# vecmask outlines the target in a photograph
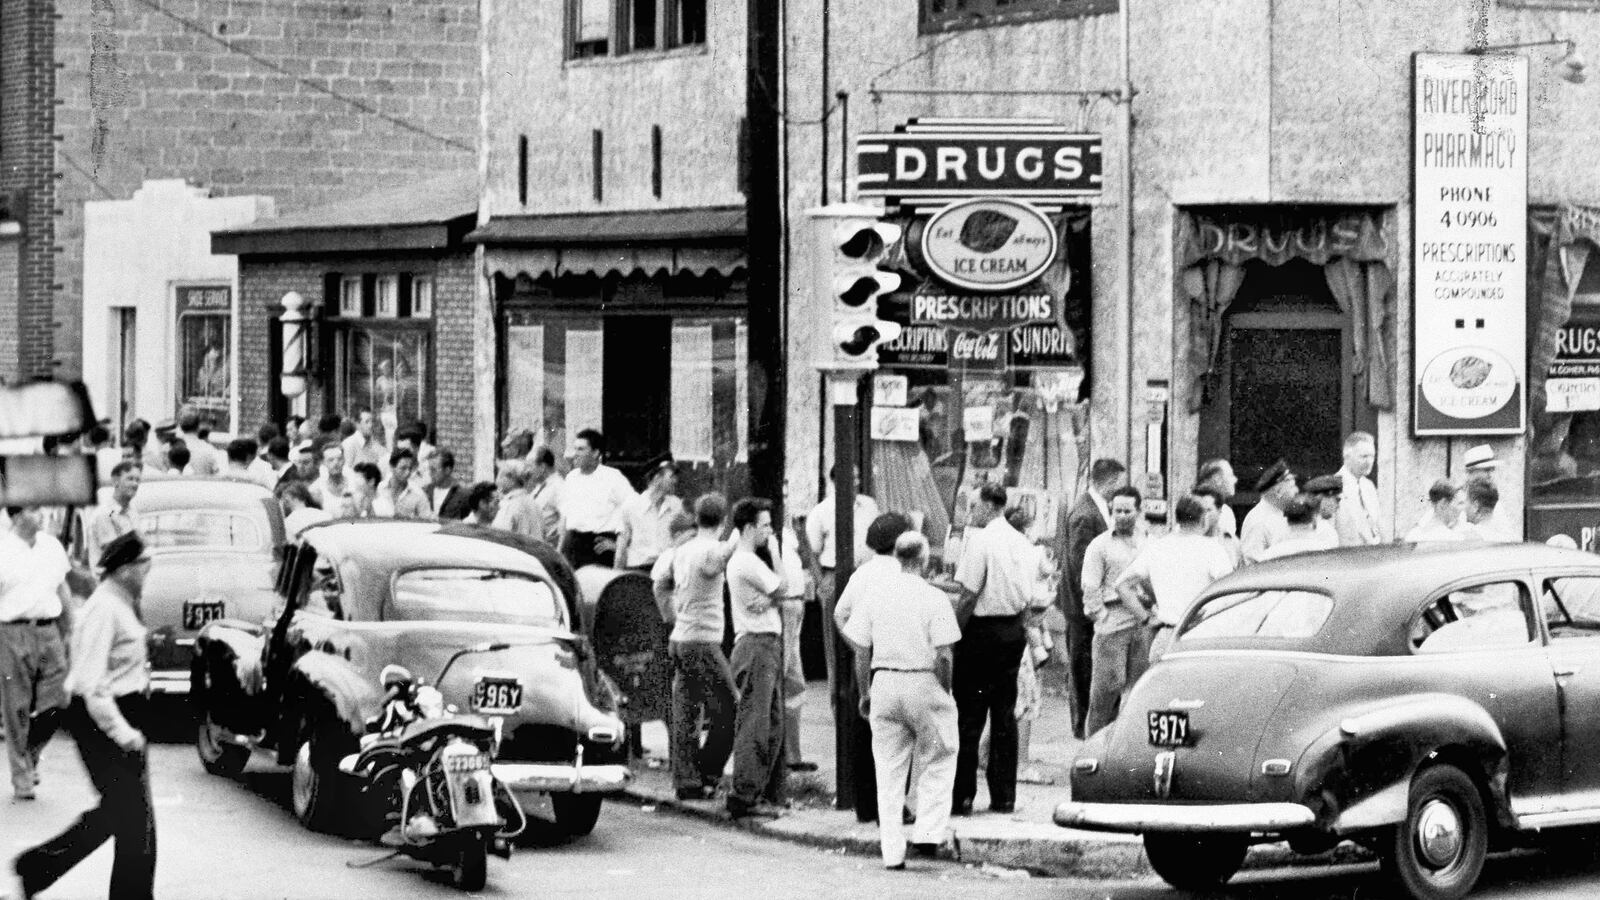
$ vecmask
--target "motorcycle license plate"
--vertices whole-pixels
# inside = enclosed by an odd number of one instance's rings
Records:
[[[1161,747],[1178,747],[1188,745],[1190,737],[1190,725],[1187,711],[1178,710],[1153,710],[1147,712],[1148,741],[1150,745]]]
[[[196,630],[201,628],[209,622],[225,618],[225,603],[221,601],[184,601],[182,615],[182,626],[187,630]]]
[[[484,678],[478,681],[474,687],[472,697],[472,707],[480,713],[512,713],[519,707],[522,701],[522,686],[512,679]]]

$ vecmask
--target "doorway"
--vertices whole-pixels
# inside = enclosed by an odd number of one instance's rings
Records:
[[[136,396],[136,309],[131,307],[115,308],[117,334],[115,370],[115,383],[113,396],[114,418],[118,439],[132,417]]]
[[[1264,470],[1282,457],[1301,479],[1337,472],[1342,464],[1342,441],[1353,430],[1373,431],[1377,417],[1361,398],[1351,366],[1353,348],[1349,320],[1328,289],[1321,266],[1298,258],[1274,267],[1257,260],[1246,264],[1245,278],[1225,320],[1217,364],[1217,392],[1201,412],[1198,462],[1216,458],[1229,458],[1239,478],[1239,490],[1231,503],[1240,517],[1259,499],[1254,485]]]

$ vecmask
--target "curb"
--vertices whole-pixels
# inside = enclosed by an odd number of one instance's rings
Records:
[[[1062,828],[1062,838],[1005,838],[982,836],[958,836],[959,857],[951,847],[941,848],[939,859],[969,865],[1023,871],[1042,877],[1116,878],[1134,879],[1154,876],[1138,839],[1080,838]],[[790,816],[737,823],[726,814],[720,802],[690,802],[630,786],[623,795],[640,805],[650,805],[689,817],[794,843],[851,855],[877,857],[880,849],[876,838],[855,834],[823,834],[795,824]],[[1315,855],[1296,854],[1284,842],[1252,846],[1242,869],[1266,869],[1367,861],[1372,857],[1363,850],[1346,845]]]

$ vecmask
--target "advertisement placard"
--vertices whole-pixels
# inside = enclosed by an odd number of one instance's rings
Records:
[[[1414,431],[1418,436],[1520,434],[1526,429],[1526,317],[1528,61],[1522,56],[1418,53],[1414,58],[1413,397]]]

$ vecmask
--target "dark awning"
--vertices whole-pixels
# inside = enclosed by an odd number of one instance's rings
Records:
[[[213,232],[212,253],[242,255],[292,255],[327,252],[362,252],[400,250],[433,250],[459,246],[476,221],[477,189],[475,171],[427,181],[407,184],[340,202]]]
[[[539,247],[674,244],[721,245],[742,244],[746,234],[745,209],[741,206],[661,210],[640,210],[517,216],[496,216],[468,236],[468,241],[491,245],[513,245]]]

